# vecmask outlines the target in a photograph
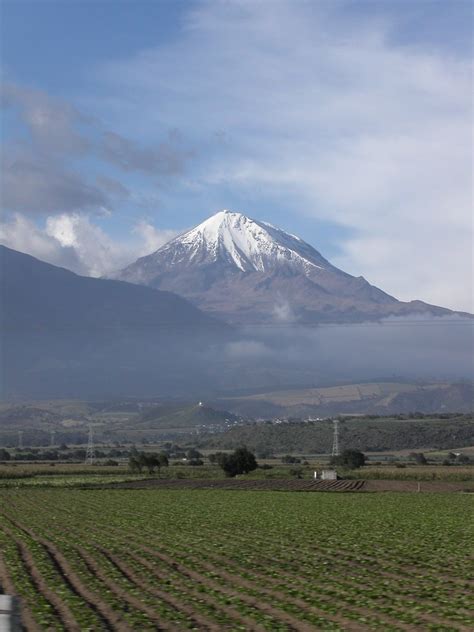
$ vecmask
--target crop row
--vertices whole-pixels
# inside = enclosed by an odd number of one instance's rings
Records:
[[[175,629],[426,630],[470,630],[474,625],[469,569],[465,557],[471,530],[464,517],[472,508],[467,496],[361,496],[203,491],[47,490],[2,492],[4,557],[14,582],[42,628],[73,629],[71,621],[83,629]],[[426,521],[419,516],[429,510]]]

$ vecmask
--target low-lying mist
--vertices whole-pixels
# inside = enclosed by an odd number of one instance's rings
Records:
[[[226,345],[225,352],[230,364],[279,374],[289,384],[301,382],[327,383],[337,381],[354,381],[375,378],[401,377],[418,380],[461,380],[474,378],[474,321],[454,317],[450,318],[425,317],[416,319],[394,318],[377,323],[366,323],[350,325],[323,325],[315,327],[276,326],[241,330],[239,339]]]
[[[379,323],[304,327],[293,325],[279,325],[219,331],[218,337],[211,331],[197,333],[177,326],[171,329],[152,331],[80,331],[16,334],[5,338],[2,352],[3,398],[24,398],[185,397],[202,399],[261,390],[322,385],[380,379],[438,380],[457,381],[474,380],[474,321],[460,318],[423,318],[415,319],[389,319]]]

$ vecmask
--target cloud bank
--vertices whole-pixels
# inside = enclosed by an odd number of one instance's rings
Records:
[[[155,187],[159,189],[164,179],[184,173],[190,153],[177,131],[170,131],[162,140],[146,145],[108,130],[99,120],[84,115],[69,103],[53,98],[43,91],[30,89],[13,83],[5,83],[1,92],[1,105],[7,115],[13,116],[15,134],[7,139],[2,152],[2,172],[1,203],[5,218],[0,225],[0,241],[7,246],[27,253],[53,264],[63,266],[81,274],[96,276],[105,275],[156,249],[177,234],[172,230],[159,230],[146,219],[135,220],[128,239],[112,238],[97,222],[98,218],[111,217],[113,208],[131,197],[131,193],[121,181],[109,174],[110,165],[120,172],[138,172],[152,179]],[[93,166],[86,164],[92,160],[98,162]]]
[[[10,219],[0,224],[0,243],[19,251],[27,253],[49,263],[63,267],[82,275],[98,277],[110,275],[141,256],[148,255],[176,235],[174,230],[160,230],[143,220],[136,223],[131,236],[125,240],[113,239],[86,214],[72,213],[48,216],[42,225],[38,225],[30,219],[20,214],[16,214]]]
[[[355,20],[346,3],[276,1],[271,3],[238,1],[227,2],[201,2],[190,11],[177,41],[143,51],[131,59],[106,64],[99,72],[99,77],[114,94],[122,94],[118,104],[129,114],[129,127],[139,133],[167,119],[184,131],[204,138],[225,133],[226,142],[210,153],[196,178],[202,186],[226,188],[252,200],[264,200],[264,206],[284,200],[289,212],[328,221],[346,230],[340,256],[333,262],[356,275],[360,274],[404,301],[416,298],[458,309],[472,309],[472,201],[471,146],[472,104],[471,60],[448,54],[445,48],[423,47],[421,41],[401,42],[395,37],[397,13]],[[260,209],[248,207],[249,214]]]

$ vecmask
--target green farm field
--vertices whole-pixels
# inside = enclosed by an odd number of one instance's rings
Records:
[[[469,559],[474,539],[474,497],[470,494],[349,494],[203,490],[140,490],[22,489],[0,491],[0,584],[5,593],[15,592],[22,597],[24,626],[28,630],[408,630],[474,630],[472,565]]]

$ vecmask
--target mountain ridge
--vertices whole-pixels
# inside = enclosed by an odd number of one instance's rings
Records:
[[[426,314],[436,316],[455,314],[470,315],[418,301],[403,302],[372,285],[364,277],[355,277],[335,267],[312,246],[298,237],[266,223],[229,210],[221,210],[195,227],[176,237],[153,253],[139,259],[114,275],[114,278],[172,291],[186,298],[205,311],[234,324],[246,325],[279,323],[283,322],[305,324],[375,321],[388,317]]]
[[[229,326],[204,313],[185,299],[175,294],[121,281],[84,277],[0,245],[0,280],[1,324],[0,334],[2,375],[0,387],[3,397],[22,396],[60,396],[72,397],[90,394],[116,394],[130,391],[175,390],[181,383],[185,386],[199,380],[203,373],[202,367],[193,365],[201,350],[211,342],[226,340],[233,330]]]

